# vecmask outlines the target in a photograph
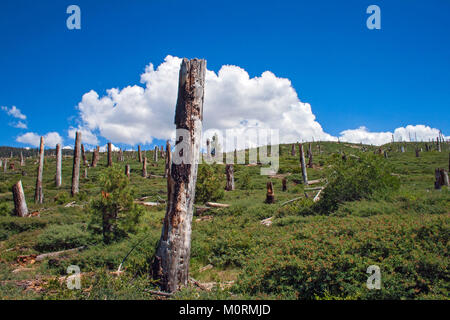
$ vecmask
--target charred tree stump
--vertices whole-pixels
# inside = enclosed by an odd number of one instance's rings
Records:
[[[42,178],[43,174],[44,158],[44,139],[42,136],[40,139],[39,160],[36,183],[35,196],[35,203],[39,203],[42,204],[43,202],[43,193]]]
[[[28,210],[27,206],[23,189],[21,180],[20,180],[15,184],[13,185],[12,189],[14,204],[14,211],[16,215],[20,217],[24,217],[28,216]]]
[[[189,60],[185,58],[181,64],[179,78],[178,96],[175,115],[175,122],[177,133],[175,157],[172,163],[168,178],[168,202],[161,235],[153,262],[153,277],[159,280],[162,290],[172,292],[177,290],[188,283],[191,242],[191,226],[193,214],[195,194],[201,137],[201,128],[202,124],[206,61],[197,59]]]
[[[144,157],[143,160],[142,175],[145,179],[147,176],[147,157]]]
[[[230,191],[234,190],[235,189],[234,182],[234,168],[232,164],[227,164],[225,167],[226,174],[226,178],[227,180],[225,190]]]
[[[159,147],[155,146],[154,151],[154,162],[157,163],[158,161],[158,148]]]
[[[107,167],[111,167],[112,165],[112,146],[111,142],[108,142],[107,147]]]
[[[60,187],[62,184],[62,153],[61,146],[62,145],[58,144],[56,146],[56,168],[55,185],[56,187]]]
[[[165,165],[165,169],[164,178],[168,178],[170,172],[171,160],[171,148],[169,140],[167,140],[166,143],[166,150]]]
[[[81,132],[76,132],[75,146],[74,150],[73,163],[72,180],[71,195],[73,197],[77,194],[79,193],[79,184],[80,168],[81,146]]]
[[[282,180],[282,191],[284,191],[282,192],[287,191],[287,180],[288,179],[284,178]]]
[[[303,149],[303,145],[301,144],[299,144],[299,148],[300,162],[302,170],[302,174],[303,180],[304,185],[308,185],[308,182],[307,173],[305,159]]]
[[[266,185],[267,189],[266,198],[265,203],[270,204],[271,204],[275,203],[275,199],[273,185],[272,181],[268,181]]]

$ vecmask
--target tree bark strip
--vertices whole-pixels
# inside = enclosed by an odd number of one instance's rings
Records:
[[[61,146],[62,145],[58,144],[56,146],[56,168],[55,185],[56,187],[60,187],[62,184],[62,153]]]
[[[27,206],[23,189],[21,180],[20,180],[15,184],[13,185],[12,189],[14,204],[14,211],[16,215],[20,217],[24,217],[28,216],[28,210]]]
[[[42,204],[43,202],[43,188],[42,184],[44,160],[44,139],[42,136],[40,139],[39,162],[37,176],[36,182],[35,197],[35,203],[39,203]]]
[[[184,58],[180,68],[178,96],[175,115],[175,122],[177,133],[175,157],[172,162],[168,180],[168,203],[160,240],[154,257],[152,269],[154,278],[159,280],[162,290],[172,292],[188,284],[188,279],[191,244],[191,226],[194,206],[195,192],[201,135],[203,112],[206,61],[197,59],[189,60]],[[187,130],[187,139],[183,142],[181,134],[186,134]]]
[[[79,193],[79,184],[80,168],[81,146],[81,132],[76,132],[75,147],[74,149],[73,162],[72,180],[71,195],[73,197]]]

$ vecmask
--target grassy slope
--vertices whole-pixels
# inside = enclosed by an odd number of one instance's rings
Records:
[[[281,192],[281,179],[273,179],[277,204],[264,205],[266,176],[259,175],[259,167],[235,166],[236,190],[226,193],[222,202],[232,204],[231,208],[215,210],[206,214],[215,216],[211,221],[193,221],[191,276],[202,282],[235,282],[230,289],[205,292],[189,288],[177,294],[177,298],[298,298],[302,299],[357,298],[448,298],[449,276],[448,236],[449,232],[450,192],[444,187],[441,192],[433,191],[434,167],[448,167],[448,146],[444,146],[443,152],[422,152],[420,158],[414,157],[414,143],[408,143],[407,153],[397,153],[398,145],[394,145],[388,159],[395,173],[400,175],[402,186],[399,191],[381,200],[365,200],[343,204],[332,216],[297,216],[300,200],[281,207],[280,203],[303,195],[303,186],[295,184],[293,180],[301,178],[297,157],[290,156],[290,145],[281,146],[280,173],[288,174],[288,192]],[[102,154],[99,167],[89,169],[89,177],[81,180],[81,195],[75,199],[78,206],[65,208],[64,204],[69,202],[72,158],[65,158],[63,162],[63,187],[57,190],[53,183],[55,159],[46,157],[44,173],[44,205],[33,204],[36,167],[35,159],[27,159],[26,176],[22,176],[19,168],[14,172],[0,173],[0,202],[12,208],[11,184],[22,179],[30,211],[41,210],[41,217],[24,219],[6,216],[0,217],[0,297],[15,299],[30,298],[153,299],[144,289],[153,287],[145,274],[160,233],[165,206],[147,208],[138,234],[119,243],[105,246],[84,231],[89,218],[83,206],[88,203],[90,197],[98,195],[97,176],[105,166],[106,156]],[[22,279],[40,279],[66,274],[66,267],[72,264],[79,265],[82,272],[95,272],[96,276],[83,279],[83,290],[68,291],[56,281],[46,282],[45,291],[24,290],[16,284]],[[59,237],[68,245],[88,244],[89,249],[26,266],[27,270],[14,273],[10,272],[18,267],[17,256],[45,252],[50,238],[57,237],[58,230],[63,233]],[[132,165],[131,182],[136,191],[136,197],[150,196],[149,202],[166,198],[166,184],[163,178],[144,179],[140,175],[140,165],[129,153],[124,160]],[[313,143],[314,163],[323,167],[308,170],[309,180],[324,177],[327,160],[330,154],[343,151],[347,154],[359,154],[361,146],[341,143],[321,143],[322,154],[318,155],[317,143]],[[367,278],[366,269],[371,264],[379,265],[382,272],[382,290],[367,290],[365,283]],[[136,243],[140,244],[125,262],[126,274],[119,278],[109,275],[108,270],[115,270],[131,247]],[[246,172],[250,173],[251,185],[249,190],[240,190],[240,177]],[[162,176],[164,164],[161,158],[156,167],[149,165],[147,171]],[[261,220],[275,215],[273,226],[268,227],[259,224]],[[213,268],[202,272],[198,269],[212,263]],[[61,226],[68,226],[66,231],[61,231]],[[150,151],[147,158],[152,159]]]

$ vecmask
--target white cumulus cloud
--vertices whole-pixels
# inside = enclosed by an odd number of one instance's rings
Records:
[[[5,106],[1,106],[1,109],[7,113],[9,115],[15,118],[21,119],[22,120],[26,120],[26,116],[25,115],[21,113],[20,109],[19,109],[15,106],[11,106],[13,107],[9,108]]]
[[[17,137],[15,141],[36,147],[40,146],[40,138],[41,136],[33,132],[29,132],[24,134]],[[58,143],[62,143],[62,139],[60,135],[56,132],[50,132],[44,135],[44,143],[46,147],[54,148]]]

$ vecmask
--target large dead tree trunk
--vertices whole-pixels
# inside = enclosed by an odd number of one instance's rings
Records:
[[[141,147],[142,146],[138,145],[138,159],[139,163],[142,163],[142,158]]]
[[[226,175],[227,183],[226,181],[226,186],[225,190],[230,191],[231,191],[235,189],[234,182],[234,168],[232,164],[227,164],[225,167]]]
[[[74,149],[73,162],[72,182],[71,193],[72,197],[79,193],[79,184],[80,168],[81,146],[81,132],[76,132],[75,147]]]
[[[292,144],[291,151],[291,156],[295,156],[296,155],[295,148],[295,144]]]
[[[302,172],[303,181],[304,185],[308,185],[307,171],[306,167],[305,158],[303,150],[303,145],[301,144],[299,144],[299,149],[300,161]]]
[[[39,160],[36,183],[35,196],[35,203],[39,203],[42,204],[43,202],[43,188],[42,184],[44,160],[44,139],[42,136],[40,139]]]
[[[83,163],[84,166],[88,166],[88,164],[85,152],[84,144],[81,144],[81,151]]]
[[[170,170],[171,162],[171,148],[169,140],[167,140],[166,143],[166,150],[165,165],[165,169],[164,178],[168,178]]]
[[[201,139],[201,128],[202,124],[206,61],[195,59],[191,60],[183,59],[180,69],[178,96],[175,115],[175,122],[177,133],[175,157],[172,163],[168,178],[168,203],[161,236],[153,262],[153,277],[159,280],[162,290],[172,292],[188,284],[188,279],[191,244],[191,226],[199,157],[199,150]]]
[[[108,142],[107,147],[107,167],[111,167],[112,165],[112,146],[111,142]]]
[[[20,217],[24,217],[28,216],[28,210],[27,206],[23,189],[21,180],[20,180],[15,184],[13,185],[12,189],[14,204],[14,211],[16,215]]]
[[[144,157],[143,160],[142,175],[145,179],[147,176],[147,157]]]
[[[265,202],[269,204],[273,204],[275,201],[273,185],[272,181],[268,181],[266,185],[267,189],[266,198]]]
[[[61,146],[62,145],[58,144],[56,146],[56,168],[55,185],[56,187],[60,187],[62,183],[62,153]]]
[[[99,146],[97,146],[92,155],[91,167],[96,167],[99,159]]]
[[[161,158],[165,158],[164,149],[164,148],[161,144],[160,149]]]
[[[158,148],[159,147],[155,146],[154,151],[154,162],[157,163],[158,161]]]

